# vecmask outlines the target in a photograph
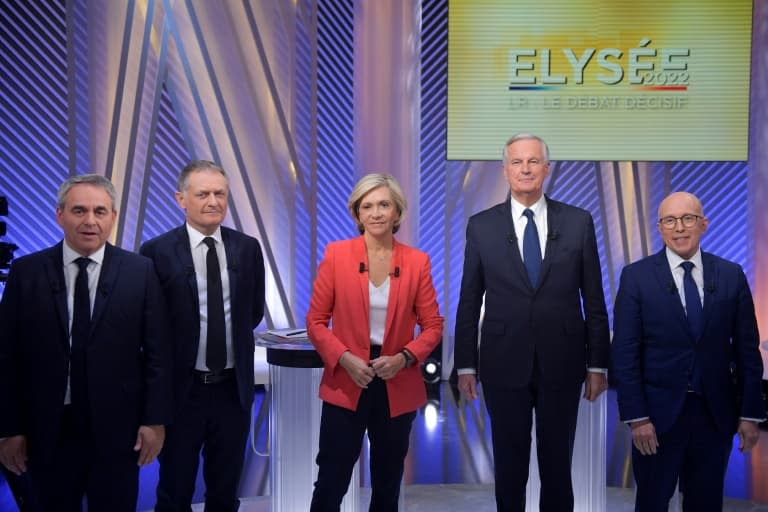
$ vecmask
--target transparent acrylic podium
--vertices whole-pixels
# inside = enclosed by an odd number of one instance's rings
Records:
[[[606,512],[606,421],[607,393],[603,392],[595,402],[590,402],[582,398],[579,407],[572,463],[572,477],[574,496],[574,512]],[[539,511],[539,497],[540,483],[536,451],[535,430],[535,416],[532,431],[531,453],[526,501],[526,512],[535,512]]]
[[[315,462],[318,447],[322,401],[317,397],[322,370],[322,361],[308,340],[293,340],[289,343],[281,343],[263,332],[256,339],[256,344],[267,348],[271,387],[270,417],[269,422],[271,512],[291,512],[309,510],[317,468]],[[357,512],[360,492],[358,465],[355,465],[349,488],[341,507],[341,512]]]

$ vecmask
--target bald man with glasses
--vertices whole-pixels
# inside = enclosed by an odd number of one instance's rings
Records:
[[[614,336],[612,346],[613,374],[617,389],[620,417],[631,428],[633,443],[632,462],[637,487],[635,511],[665,511],[678,483],[683,496],[683,511],[722,511],[725,473],[734,433],[738,433],[740,451],[747,452],[759,439],[758,423],[765,419],[765,408],[761,397],[762,361],[758,348],[759,338],[752,296],[741,266],[701,250],[700,241],[709,224],[698,197],[686,192],[676,192],[664,199],[659,208],[658,227],[665,246],[661,251],[628,266],[623,270],[614,308]]]

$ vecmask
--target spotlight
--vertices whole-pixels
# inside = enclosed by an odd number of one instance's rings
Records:
[[[437,383],[440,379],[440,362],[433,358],[429,356],[424,362],[421,367],[422,376],[425,382],[429,384],[433,384]]]
[[[437,428],[439,421],[439,414],[440,404],[438,400],[434,399],[429,399],[427,403],[424,408],[424,423],[427,431],[432,432]]]

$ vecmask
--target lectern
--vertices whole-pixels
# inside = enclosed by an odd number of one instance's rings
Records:
[[[309,509],[317,468],[314,460],[318,450],[321,410],[322,401],[317,397],[323,364],[322,360],[306,337],[286,339],[268,332],[258,334],[255,344],[266,348],[271,382],[270,425],[269,439],[270,443],[270,490],[273,512],[292,512]],[[341,507],[341,512],[356,512],[359,500],[359,468],[356,464],[351,480],[350,486]]]

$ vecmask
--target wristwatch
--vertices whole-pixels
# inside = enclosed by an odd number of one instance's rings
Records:
[[[405,366],[406,368],[411,366],[415,361],[415,358],[406,350],[404,349],[399,352],[403,355],[405,359]]]

